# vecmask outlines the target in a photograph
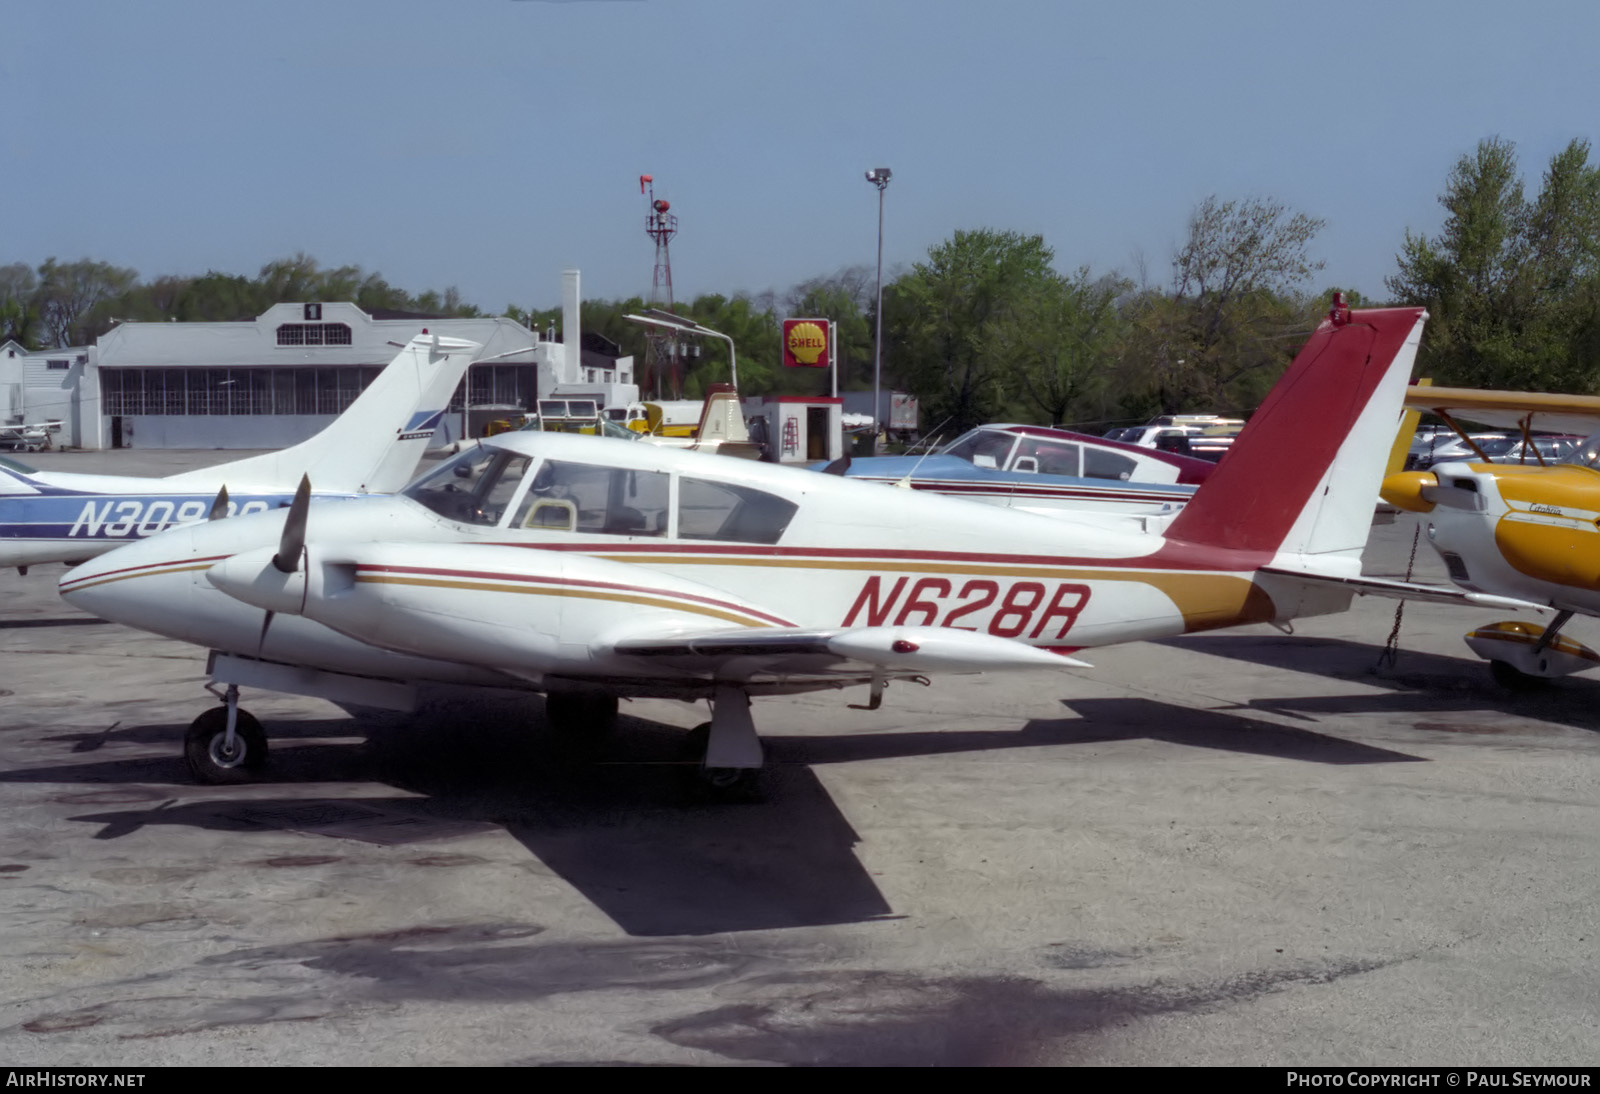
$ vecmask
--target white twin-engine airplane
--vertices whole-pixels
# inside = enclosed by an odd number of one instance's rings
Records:
[[[423,333],[413,339],[337,420],[307,441],[281,451],[163,478],[36,471],[14,461],[0,460],[0,567],[16,566],[24,574],[29,565],[50,562],[76,563],[173,527],[217,517],[248,514],[288,505],[303,474],[311,475],[319,496],[346,498],[369,493],[391,493],[406,485],[479,344],[475,342]]]
[[[597,733],[614,721],[619,695],[711,700],[701,770],[713,787],[743,788],[763,762],[750,697],[868,684],[874,709],[887,682],[938,674],[1084,666],[1068,654],[1090,647],[1344,610],[1358,587],[1360,557],[1425,315],[1420,309],[1348,310],[1339,301],[1191,504],[1158,536],[1103,514],[1054,519],[801,470],[589,437],[520,431],[488,439],[420,478],[399,495],[317,507],[307,522],[307,506],[190,526],[127,547],[69,572],[60,584],[66,600],[99,616],[211,648],[212,687],[226,684],[225,701],[190,727],[185,754],[201,780],[239,781],[265,760],[265,736],[237,701],[239,685],[405,709],[417,680],[519,687],[546,693],[546,718],[555,728]]]

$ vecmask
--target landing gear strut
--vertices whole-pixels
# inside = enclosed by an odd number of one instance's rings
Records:
[[[714,695],[712,721],[699,725],[689,733],[689,746],[693,757],[699,760],[698,779],[703,790],[719,800],[746,801],[758,796],[761,770],[764,764],[764,753],[751,718],[749,696],[736,687],[718,687]]]
[[[208,710],[195,719],[187,731],[185,742],[185,758],[192,773],[199,782],[212,785],[245,783],[266,764],[267,756],[267,739],[261,725],[252,715],[238,708],[238,686],[229,684],[223,696],[225,705]]]

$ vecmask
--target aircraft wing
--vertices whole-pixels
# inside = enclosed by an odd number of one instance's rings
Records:
[[[1409,409],[1442,414],[1450,418],[1512,430],[1524,429],[1586,435],[1600,428],[1600,396],[1594,396],[1419,386],[1407,389],[1404,405]]]
[[[1358,575],[1352,577],[1303,571],[1276,567],[1261,567],[1260,573],[1319,586],[1344,588],[1357,595],[1371,595],[1390,599],[1411,600],[1438,603],[1468,604],[1512,610],[1549,610],[1549,605],[1513,598],[1463,589],[1453,585],[1445,586]]]
[[[612,654],[646,660],[677,672],[722,681],[749,682],[799,676],[829,676],[858,677],[980,672],[1088,666],[1085,662],[1010,640],[980,633],[936,627],[882,626],[874,627],[813,629],[774,628],[722,630],[694,635],[622,638],[611,643]]]

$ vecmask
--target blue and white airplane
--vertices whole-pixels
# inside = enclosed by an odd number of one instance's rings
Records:
[[[480,343],[428,334],[426,330],[412,340],[340,417],[310,439],[281,451],[163,478],[39,471],[11,459],[0,459],[0,567],[15,567],[24,574],[30,565],[51,562],[77,563],[172,527],[219,517],[267,510],[288,505],[302,476],[307,475],[317,484],[316,496],[342,498],[394,492],[406,484]]]
[[[925,456],[885,456],[854,459],[839,472],[846,476],[927,491],[1012,509],[1059,517],[1097,511],[1129,516],[1176,515],[1215,468],[1213,462],[1053,428],[1023,425],[986,425],[970,430],[937,451]]]

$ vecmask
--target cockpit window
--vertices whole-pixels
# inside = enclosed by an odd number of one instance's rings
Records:
[[[1560,462],[1584,466],[1600,470],[1600,433],[1596,433],[1587,438]]]
[[[670,474],[546,459],[541,465],[511,520],[512,527],[561,530],[595,534],[642,536],[664,536],[667,530]]]
[[[1010,451],[1017,439],[1014,435],[994,430],[974,429],[953,441],[940,452],[944,455],[957,456],[980,467],[1004,468]]]
[[[1087,446],[1084,451],[1084,477],[1111,479],[1122,481],[1130,480],[1137,469],[1137,462],[1128,456],[1102,448]]]
[[[1030,469],[1041,474],[1081,477],[1080,459],[1081,447],[1076,444],[1044,440],[1032,437],[1024,437],[1020,442],[1012,469],[1021,471]],[[1033,464],[1025,464],[1021,461],[1029,458],[1033,459]]]
[[[797,505],[777,496],[748,487],[684,477],[679,484],[678,534],[680,538],[763,544],[777,544],[797,510]]]
[[[529,457],[476,444],[417,480],[402,493],[447,519],[469,524],[498,525],[530,462]]]

